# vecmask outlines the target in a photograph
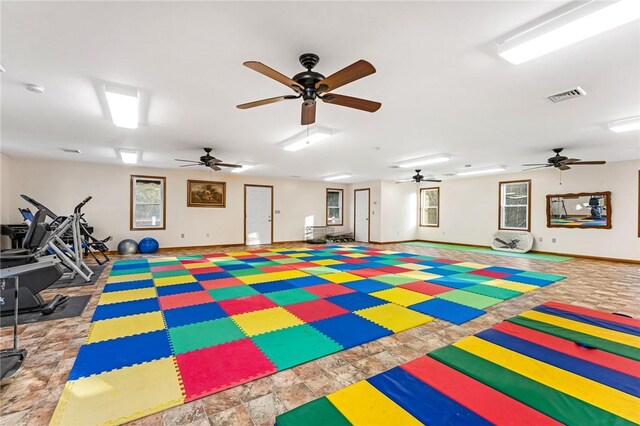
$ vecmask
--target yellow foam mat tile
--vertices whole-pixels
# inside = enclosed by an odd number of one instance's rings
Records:
[[[152,279],[152,273],[138,273],[140,274],[117,275],[108,277],[106,282],[107,284],[111,283],[115,283],[135,281],[145,280]]]
[[[235,261],[239,260],[233,257],[229,257],[225,256],[226,257],[213,257],[207,258],[207,260],[214,264],[221,262]]]
[[[311,262],[321,266],[326,266],[340,264],[344,263],[333,259],[323,259],[321,260],[311,261]]]
[[[481,284],[485,285],[489,285],[506,289],[520,292],[524,293],[532,291],[540,288],[540,287],[533,285],[526,284],[513,282],[499,279],[494,280],[486,281]]]
[[[287,255],[290,257],[297,258],[312,257],[312,255],[308,253],[296,253],[292,254]]]
[[[581,333],[597,337],[603,339],[637,348],[640,348],[640,336],[637,336],[584,323],[536,311],[528,311],[519,315],[519,316],[537,321],[546,323]]]
[[[471,262],[462,262],[460,263],[456,263],[453,265],[458,266],[465,267],[475,269],[482,269],[490,267],[489,265],[485,265]]]
[[[281,307],[277,307],[236,315],[231,317],[236,324],[241,328],[243,332],[249,336],[253,336],[264,333],[297,325],[303,324],[303,322],[295,316]]]
[[[593,405],[636,423],[640,423],[640,413],[638,399],[632,395],[579,375],[526,356],[494,344],[474,336],[470,336],[452,344],[454,346],[512,371],[523,376]]]
[[[426,315],[392,303],[381,305],[361,310],[354,311],[354,313],[379,325],[391,330],[395,333],[427,323],[434,319],[430,316]]]
[[[337,273],[332,273],[320,275],[320,278],[336,283],[345,283],[355,281],[363,280],[364,278],[357,275],[352,274],[345,272],[335,272]]]
[[[52,418],[51,425],[95,425],[99,424],[114,425],[123,423],[182,404],[184,397],[173,357],[168,357],[146,363],[107,372],[97,375],[67,382]]]
[[[370,293],[370,295],[405,307],[432,299],[432,296],[427,295],[398,287]]]
[[[206,268],[210,268],[216,266],[210,262],[202,262],[200,263],[196,263],[186,264],[182,265],[187,269],[190,270],[195,269]]]
[[[246,284],[255,284],[268,282],[282,280],[298,278],[309,276],[310,275],[306,273],[298,270],[291,270],[287,271],[281,271],[263,274],[251,275],[236,277]]]
[[[422,271],[414,271],[410,272],[406,272],[398,274],[398,275],[414,279],[423,281],[433,279],[440,278],[443,276],[439,275],[430,273]]]
[[[350,254],[346,254],[345,256],[353,258],[355,258],[370,257],[370,255],[362,253],[354,253]]]
[[[230,257],[241,256],[251,256],[252,254],[252,253],[245,251],[239,251],[235,252],[229,252],[225,253],[226,255]]]
[[[175,276],[155,278],[153,280],[155,286],[158,287],[171,285],[184,284],[188,283],[197,282],[197,280],[191,275],[178,275],[180,276]]]
[[[415,271],[419,271],[428,269],[433,268],[430,266],[417,264],[411,263],[407,263],[403,264],[393,265],[395,266],[406,269],[410,269]]]
[[[156,257],[147,259],[148,263],[151,264],[160,263],[168,261],[176,261],[178,257],[174,256],[168,256],[166,257]]]
[[[363,380],[331,394],[326,395],[330,402],[354,425],[381,426],[397,425],[410,426],[423,424],[414,417],[386,396],[365,380]]]
[[[157,294],[155,288],[149,287],[150,288],[145,288],[103,293],[101,296],[98,304],[101,305],[137,300],[147,299],[152,298],[156,298]]]
[[[112,339],[154,331],[161,330],[165,328],[163,317],[160,311],[147,313],[116,318],[92,322],[86,342],[87,344]]]

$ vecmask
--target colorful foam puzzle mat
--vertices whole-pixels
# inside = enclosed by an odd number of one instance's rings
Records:
[[[560,280],[561,276],[356,246],[317,246],[312,248],[260,250],[171,257],[134,258],[115,262],[95,311],[85,345],[81,347],[53,417],[52,424],[120,424],[340,351],[432,321],[434,317],[460,324],[484,314],[486,308],[502,301]]]
[[[427,355],[352,385],[283,414],[277,418],[277,426],[322,425],[415,425],[426,424],[449,425],[459,424],[540,425],[630,425],[640,423],[640,320],[555,302],[548,302],[489,329],[432,352]]]

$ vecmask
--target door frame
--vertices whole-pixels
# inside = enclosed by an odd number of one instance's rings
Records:
[[[247,245],[246,237],[247,235],[246,229],[247,221],[247,212],[246,208],[247,200],[247,187],[265,187],[271,189],[271,244],[275,243],[274,242],[274,185],[246,184],[244,184],[244,224],[243,228],[244,240],[244,245]]]
[[[356,227],[357,201],[356,196],[358,191],[368,191],[368,221],[367,219],[368,225],[368,239],[366,243],[370,243],[370,239],[371,217],[371,208],[370,210],[371,202],[371,193],[370,188],[363,188],[359,189],[354,189],[354,200],[353,198],[354,205],[354,215],[353,219],[354,225],[354,242],[356,235]]]

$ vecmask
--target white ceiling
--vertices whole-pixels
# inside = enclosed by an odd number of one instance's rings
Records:
[[[605,129],[607,121],[640,114],[640,25],[637,21],[519,66],[510,65],[495,54],[495,43],[511,31],[561,6],[563,2],[390,2],[161,2],[2,2],[2,63],[8,71],[2,74],[2,151],[9,154],[119,164],[115,148],[130,148],[143,150],[142,165],[177,168],[173,158],[198,158],[204,145],[213,147],[215,155],[227,162],[259,162],[248,174],[316,179],[343,171],[355,174],[349,181],[408,178],[413,172],[389,167],[401,160],[440,153],[452,154],[453,161],[426,168],[423,173],[440,175],[461,170],[467,163],[475,167],[506,165],[509,171],[522,170],[521,163],[545,161],[554,147],[567,147],[565,154],[582,159],[616,161],[640,158],[640,133],[616,134]],[[242,66],[242,61],[258,60],[290,76],[302,70],[297,57],[304,52],[314,52],[322,58],[315,70],[326,76],[361,58],[371,61],[378,73],[338,89],[337,93],[381,101],[382,108],[373,114],[327,104],[318,105],[317,124],[337,131],[335,137],[300,152],[284,152],[277,144],[304,129],[300,124],[300,100],[289,101],[243,111],[235,108],[236,104],[289,93],[286,87]],[[135,130],[118,129],[105,116],[95,88],[101,80],[137,87],[149,96],[147,123]],[[580,85],[589,93],[586,97],[553,105],[545,96]],[[43,85],[47,91],[40,96],[24,90],[24,83]],[[81,155],[62,153],[61,148],[81,148]]]

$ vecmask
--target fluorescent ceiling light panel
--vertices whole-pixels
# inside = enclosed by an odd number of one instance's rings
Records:
[[[587,2],[576,2],[575,7],[541,23],[530,27],[517,35],[506,40],[498,45],[498,54],[512,64],[520,64],[622,25],[640,18],[640,0],[618,0],[612,1],[592,0]]]
[[[618,133],[636,130],[640,130],[640,116],[634,116],[636,117],[631,117],[611,122],[608,126],[611,131]]]
[[[134,150],[120,150],[120,154],[122,161],[126,164],[136,164],[138,161],[139,156],[139,152]]]
[[[134,129],[138,127],[139,117],[139,100],[138,91],[134,89],[123,88],[109,85],[105,85],[105,93],[107,102],[113,122],[116,126],[125,128]]]
[[[436,156],[423,157],[407,160],[398,164],[399,167],[404,168],[408,168],[425,165],[435,164],[450,161],[451,157],[447,155],[434,155]]]
[[[256,164],[250,163],[252,164],[246,163],[238,163],[243,167],[235,168],[234,168],[230,171],[233,173],[241,173],[249,169],[253,168]]]
[[[337,180],[350,178],[353,175],[346,173],[342,173],[340,174],[327,177],[324,178],[325,181],[333,181]]]
[[[294,152],[308,147],[316,143],[326,139],[332,136],[333,132],[330,130],[314,127],[315,128],[303,132],[285,141],[281,144],[284,150]]]
[[[469,171],[461,172],[456,173],[457,176],[467,176],[474,175],[491,173],[498,172],[506,170],[505,167],[499,166],[501,167],[495,167],[484,169],[473,170]]]

